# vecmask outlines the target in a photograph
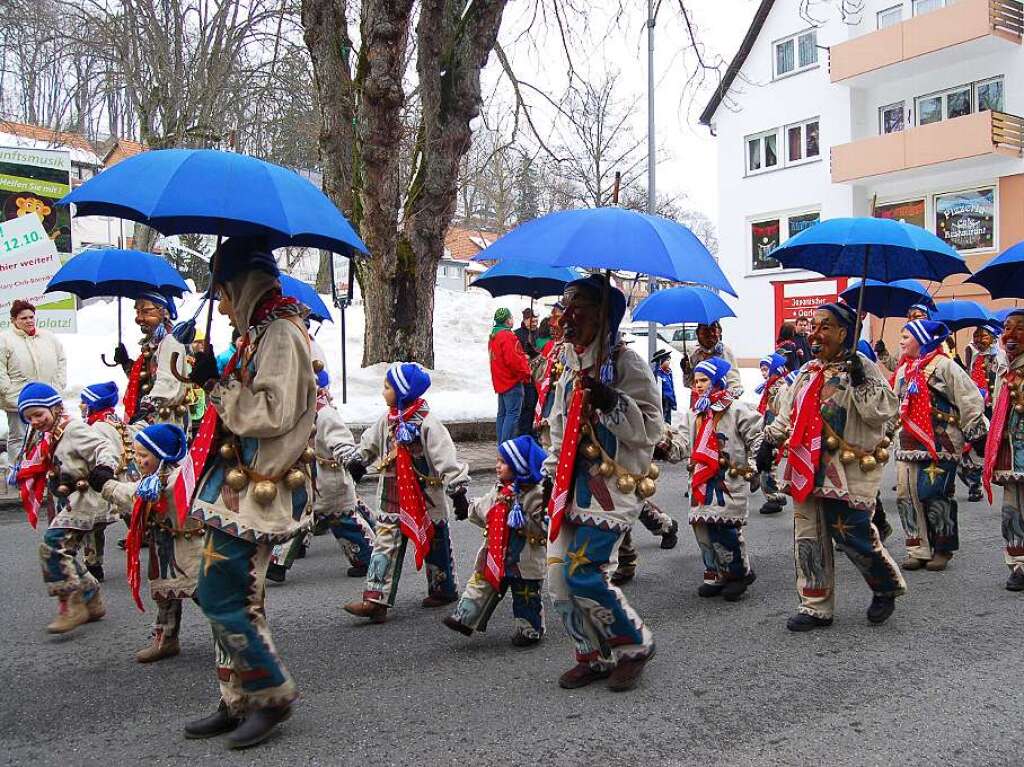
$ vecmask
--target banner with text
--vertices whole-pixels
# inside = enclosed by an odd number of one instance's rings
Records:
[[[57,333],[73,333],[77,330],[74,297],[64,293],[45,293],[46,285],[61,267],[61,261],[53,241],[47,234],[39,217],[33,215],[14,218],[0,223],[0,329],[6,330],[10,324],[10,306],[16,299],[24,299],[37,306],[37,326]]]

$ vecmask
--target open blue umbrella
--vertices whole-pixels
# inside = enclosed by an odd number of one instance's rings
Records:
[[[705,288],[694,286],[679,286],[655,292],[643,300],[632,312],[632,320],[637,321],[644,321],[668,324],[691,322],[709,324],[724,317],[735,317],[733,310],[716,294]]]
[[[478,261],[498,261],[515,259],[558,267],[575,266],[593,269],[613,269],[664,277],[676,281],[704,285],[737,295],[712,255],[696,236],[685,226],[661,217],[644,214],[617,207],[602,207],[552,213],[522,224],[493,243],[472,259]]]
[[[58,204],[75,203],[77,215],[109,215],[143,223],[165,235],[192,233],[226,236],[259,234],[270,238],[274,247],[289,246],[321,248],[350,256],[355,251],[366,253],[367,249],[340,211],[317,187],[291,170],[245,155],[217,150],[166,149],[145,152],[120,162],[92,178],[62,198]]]
[[[889,283],[868,279],[865,283],[862,310],[881,318],[905,316],[913,304],[923,304],[934,310],[935,305],[926,288],[916,280],[910,279],[899,280]],[[840,297],[848,304],[857,306],[861,284],[858,280],[840,293]]]
[[[506,295],[523,295],[534,299],[561,294],[566,284],[583,276],[582,271],[568,267],[553,267],[527,260],[510,258],[504,259],[488,269],[471,283],[471,287],[477,287],[485,290],[495,297]]]
[[[181,276],[163,257],[140,251],[109,248],[86,250],[73,257],[56,273],[47,286],[46,292],[61,291],[73,294],[83,299],[98,297],[115,297],[137,298],[141,291],[156,291],[172,297],[179,298],[190,289]]]
[[[971,276],[966,281],[980,285],[990,292],[993,298],[1024,298],[1024,240],[1007,249]]]
[[[973,300],[960,300],[938,302],[931,318],[934,320],[943,322],[951,331],[955,331],[984,324],[991,321],[993,317],[984,307]]]
[[[1018,311],[1021,309],[1018,307],[1010,307],[993,312],[992,315],[994,319],[1001,323],[1005,323],[1008,316],[1012,311]]]
[[[282,274],[280,280],[283,295],[294,298],[304,304],[310,310],[309,319],[319,322],[331,321],[330,311],[320,296],[313,287],[291,276]]]

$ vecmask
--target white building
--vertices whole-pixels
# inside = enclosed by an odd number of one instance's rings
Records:
[[[842,283],[799,270],[782,269],[770,258],[771,249],[821,218],[872,215],[899,218],[928,228],[958,248],[973,269],[1024,237],[1024,97],[1024,13],[1020,0],[864,0],[861,14],[843,21],[832,3],[810,4],[816,20],[801,15],[801,0],[762,0],[747,35],[700,119],[718,139],[720,200],[718,225],[721,264],[740,296],[736,318],[725,321],[726,340],[748,364],[774,348],[775,333],[783,320],[805,313],[843,287]],[[987,299],[986,291],[951,278],[936,296]],[[900,323],[887,324],[888,341]]]

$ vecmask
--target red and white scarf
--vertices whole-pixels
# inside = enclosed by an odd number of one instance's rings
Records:
[[[906,366],[904,377],[907,387],[907,393],[900,407],[901,427],[914,439],[926,448],[934,461],[938,459],[932,419],[932,399],[925,369],[942,351],[936,349],[924,356],[909,361]]]
[[[543,376],[536,386],[538,394],[534,415],[534,427],[538,429],[543,418],[543,411],[548,396],[550,395],[553,384],[552,375],[558,354],[557,355],[558,346],[553,341],[549,341],[544,351],[546,361]]]
[[[29,522],[34,529],[37,525],[38,519],[44,501],[47,482],[46,476],[52,465],[53,438],[51,432],[47,432],[27,451],[19,468],[16,479],[19,487],[22,504]]]
[[[792,433],[789,442],[786,476],[790,483],[792,497],[799,502],[804,502],[814,490],[814,478],[820,459],[822,439],[823,421],[821,414],[821,395],[825,377],[824,367],[818,361],[812,361],[806,368],[813,374],[798,393],[794,401],[791,415]]]
[[[132,598],[140,611],[145,611],[140,595],[141,582],[140,565],[140,554],[149,514],[154,510],[159,514],[166,514],[167,502],[165,495],[161,496],[154,506],[153,502],[136,498],[132,511],[125,540],[126,566],[126,578],[130,587]]]
[[[998,461],[999,453],[1009,417],[1011,396],[1010,387],[1013,383],[1019,381],[1020,377],[1017,371],[1010,371],[1002,375],[1002,384],[993,409],[993,414],[986,440],[985,453],[982,476],[982,480],[990,505],[993,501],[992,484],[992,477]],[[1011,469],[1013,459],[1011,451]]]
[[[554,542],[557,538],[567,505],[574,474],[575,462],[581,434],[583,412],[586,400],[586,391],[578,380],[572,392],[565,426],[563,433],[561,449],[548,510],[550,522],[549,539]]]
[[[90,412],[87,416],[86,419],[87,424],[92,425],[101,421],[105,421],[110,420],[112,424],[118,422],[114,408],[110,407]]]
[[[695,465],[692,478],[691,490],[694,506],[700,506],[705,503],[707,495],[707,483],[719,473],[719,447],[715,419],[711,413],[705,412],[697,417],[696,430],[696,436],[691,458]]]
[[[125,415],[126,420],[130,422],[134,417],[138,409],[140,397],[141,375],[143,369],[147,361],[141,351],[133,364],[129,374],[128,383],[123,400]]]
[[[484,577],[493,588],[500,591],[502,581],[505,574],[505,560],[510,533],[508,523],[508,515],[515,493],[513,486],[509,483],[498,490],[498,498],[487,514],[486,520],[487,526],[487,547],[484,565]]]
[[[758,411],[762,416],[766,413],[771,395],[772,387],[785,376],[779,374],[775,374],[770,376],[765,382],[761,395],[758,407]]]
[[[396,458],[395,462],[399,509],[399,525],[403,534],[413,542],[415,548],[416,568],[421,569],[424,561],[429,553],[434,533],[434,525],[428,514],[426,503],[414,465],[410,446],[398,441],[396,432],[402,423],[415,419],[420,422],[428,410],[426,403],[423,399],[417,399],[400,412],[396,406],[391,408],[388,417],[389,426],[395,439]]]
[[[972,360],[970,375],[972,379],[978,387],[983,397],[986,405],[990,402],[990,396],[986,362],[991,353],[987,352],[976,352]]]

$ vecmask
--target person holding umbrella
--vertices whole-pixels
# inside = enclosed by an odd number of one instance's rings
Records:
[[[783,478],[794,501],[794,531],[799,611],[786,622],[790,631],[808,631],[833,624],[835,575],[833,543],[839,543],[875,594],[866,615],[871,623],[882,623],[893,613],[896,597],[903,594],[907,587],[895,562],[883,546],[871,519],[882,474],[876,468],[888,444],[885,429],[897,411],[898,399],[876,368],[854,351],[856,312],[845,304],[829,303],[817,309],[809,340],[815,359],[803,367],[786,393],[776,418],[766,428],[756,461],[758,472],[772,468],[775,448],[787,443],[788,457]]]
[[[656,490],[650,463],[655,445],[664,431],[659,392],[647,361],[618,341],[618,328],[626,309],[624,293],[610,286],[606,277],[596,275],[568,283],[564,295],[565,370],[556,385],[550,421],[552,444],[545,465],[545,495],[550,498],[549,592],[575,647],[576,665],[559,677],[562,688],[580,688],[607,677],[610,690],[632,690],[655,650],[652,634],[618,588],[609,583],[606,573],[623,537],[637,519],[643,500]]]
[[[964,350],[964,361],[966,369],[982,394],[985,404],[985,414],[987,419],[992,419],[992,395],[996,379],[1007,369],[1005,355],[995,342],[1002,331],[1002,324],[994,320],[989,323],[976,327],[972,341]],[[967,450],[965,445],[965,450],[959,465],[958,474],[968,489],[968,502],[978,502],[983,500],[981,478],[984,460],[982,455],[973,449]]]
[[[743,393],[743,388],[734,354],[722,341],[722,329],[720,324],[717,320],[707,324],[698,324],[696,332],[698,343],[697,347],[690,351],[689,355],[684,355],[680,362],[684,380],[684,385],[691,390],[690,404],[691,408],[698,398],[694,390],[693,372],[699,362],[712,357],[720,357],[730,363],[731,368],[727,375],[727,388],[737,400]]]

